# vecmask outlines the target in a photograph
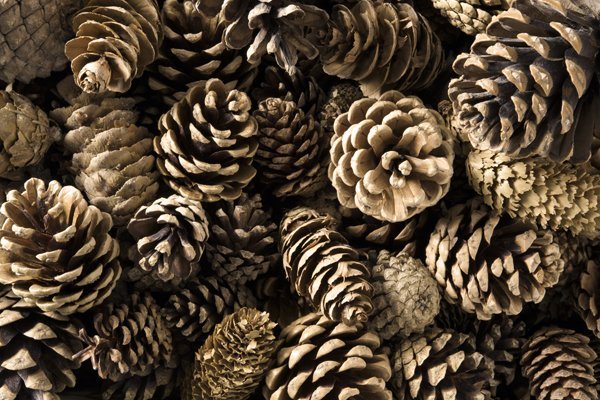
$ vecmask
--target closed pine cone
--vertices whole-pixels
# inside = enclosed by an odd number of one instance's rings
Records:
[[[167,184],[182,196],[202,201],[234,200],[240,196],[244,187],[252,180],[256,173],[256,169],[250,165],[258,147],[256,136],[258,128],[256,121],[250,114],[251,102],[246,94],[237,90],[231,90],[218,79],[211,79],[191,88],[183,99],[174,105],[171,110],[161,117],[159,123],[160,135],[154,138],[154,147],[158,156],[157,165]]]
[[[484,33],[487,26],[492,20],[493,16],[509,8],[509,0],[433,0],[433,6],[440,11],[443,16],[447,18],[452,25],[469,35],[475,35],[479,33]]]
[[[335,322],[317,313],[312,313],[300,318],[284,329],[280,336],[283,343],[276,357],[276,363],[267,375],[263,393],[264,398],[268,400],[302,400],[312,398],[327,400],[350,399],[392,400],[392,393],[386,389],[386,383],[391,377],[392,373],[389,360],[380,348],[380,338],[373,332],[367,330],[361,325],[351,326]]]
[[[594,112],[600,104],[600,71],[597,58],[600,48],[600,10],[595,18],[578,7],[576,2],[565,0],[515,0],[509,10],[502,13],[489,24],[485,34],[479,34],[471,48],[471,53],[458,56],[453,68],[461,77],[450,82],[449,95],[462,128],[466,131],[473,146],[479,149],[506,153],[514,157],[541,155],[556,161],[584,162],[589,158],[593,133],[600,122],[600,117]]]
[[[53,311],[61,315],[83,312],[100,303],[109,296],[121,274],[121,267],[118,261],[119,245],[109,234],[112,224],[110,215],[87,203],[80,192],[72,186],[62,186],[56,181],[52,181],[47,185],[36,177],[26,181],[24,192],[10,191],[0,211],[6,218],[0,232],[0,283],[10,285],[14,294],[22,299],[24,305],[37,307],[44,311]]]
[[[333,131],[335,119],[340,115],[348,111],[353,102],[358,100],[364,97],[359,87],[352,83],[341,83],[332,87],[328,94],[328,99],[322,107],[319,113],[319,117],[321,125],[328,132]]]
[[[593,368],[597,355],[589,345],[590,339],[572,330],[555,327],[547,327],[538,330],[524,346],[521,361],[522,372],[529,381],[531,395],[538,400],[580,399],[592,400],[599,398],[595,387],[596,381]]]
[[[600,338],[600,266],[597,261],[592,259],[585,262],[585,268],[581,273],[578,280],[575,285],[575,293],[576,299],[574,307],[576,312],[581,316],[587,327],[596,337]]]
[[[440,40],[432,31],[427,20],[414,10],[411,5],[403,3],[391,3],[380,1],[362,0],[354,5],[338,5],[334,6],[328,33],[320,41],[320,57],[325,73],[344,79],[352,79],[358,81],[364,94],[368,96],[380,93],[390,89],[403,90],[421,90],[431,85],[439,73],[443,65],[443,51]]]
[[[74,15],[72,23],[76,36],[65,44],[65,53],[71,62],[71,66],[77,85],[88,93],[99,93],[107,91],[124,93],[129,90],[133,79],[141,76],[145,68],[157,58],[160,44],[162,40],[162,25],[156,0],[88,0],[85,6]]]
[[[280,226],[280,247],[283,258],[283,264],[287,277],[298,294],[307,298],[317,310],[327,317],[351,325],[365,321],[373,308],[371,297],[373,288],[369,282],[370,272],[359,252],[348,244],[347,240],[339,233],[334,230],[335,221],[330,215],[322,215],[311,209],[299,206],[285,214]]]
[[[359,209],[364,213],[382,221],[395,222],[403,221],[435,204],[448,192],[453,171],[454,152],[451,137],[442,117],[435,111],[425,107],[417,97],[407,97],[396,91],[389,91],[376,98],[366,98],[353,103],[349,111],[336,119],[334,126],[335,133],[331,141],[329,176],[338,194],[338,199],[342,206]]]

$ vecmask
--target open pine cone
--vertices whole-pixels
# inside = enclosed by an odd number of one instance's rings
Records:
[[[587,327],[596,337],[600,338],[600,266],[597,260],[588,260],[585,264],[585,268],[581,273],[575,285],[575,292],[576,300],[574,304],[575,311],[581,316]]]

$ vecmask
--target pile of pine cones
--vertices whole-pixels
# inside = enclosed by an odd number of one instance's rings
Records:
[[[259,400],[598,400],[600,396],[600,0],[0,0],[0,400]]]

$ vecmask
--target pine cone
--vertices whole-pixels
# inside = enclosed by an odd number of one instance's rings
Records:
[[[163,115],[159,122],[159,128],[162,135],[154,138],[154,147],[158,156],[157,165],[167,184],[182,196],[201,201],[234,200],[240,196],[243,189],[257,173],[251,163],[258,146],[256,137],[258,127],[255,119],[250,115],[251,101],[245,93],[228,89],[219,79],[211,79],[190,89],[182,100],[175,104],[171,110]]]
[[[596,260],[587,260],[585,269],[581,273],[578,281],[575,287],[575,294],[576,300],[574,304],[575,311],[580,315],[587,327],[595,335],[600,338],[600,266]]]
[[[332,132],[334,128],[334,123],[336,118],[349,110],[352,103],[359,100],[364,97],[359,87],[352,83],[341,83],[332,87],[328,94],[328,99],[322,107],[319,114],[320,124],[327,132]]]
[[[502,13],[490,23],[485,34],[478,36],[471,48],[471,53],[458,56],[453,68],[461,77],[451,82],[449,92],[456,114],[475,148],[505,153],[514,157],[541,155],[556,161],[584,162],[589,158],[594,126],[600,125],[600,117],[594,112],[600,104],[600,73],[597,58],[600,48],[600,11],[595,19],[570,0],[516,0],[508,11]]]
[[[4,0],[0,6],[0,52],[1,56],[0,65],[0,80],[11,83],[16,79],[22,82],[28,83],[38,77],[48,77],[52,71],[62,70],[67,61],[64,52],[64,45],[72,34],[67,18],[69,14],[80,7],[81,0],[35,0],[31,1],[11,0]]]
[[[338,5],[334,6],[328,33],[320,40],[320,58],[325,72],[343,79],[352,79],[358,81],[364,94],[368,96],[380,93],[390,89],[401,90],[420,90],[431,85],[443,66],[443,50],[440,41],[430,28],[429,23],[408,4],[363,0],[352,6]]]
[[[0,283],[10,285],[14,294],[22,299],[24,305],[37,307],[44,311],[53,311],[61,315],[83,312],[100,303],[111,293],[121,273],[121,268],[117,258],[119,251],[119,243],[108,234],[112,226],[111,217],[85,201],[82,194],[75,188],[70,186],[63,187],[56,181],[52,181],[47,185],[39,179],[31,178],[25,184],[25,192],[11,191],[0,210],[6,219],[0,231]]]
[[[247,400],[257,388],[263,379],[279,344],[273,331],[277,325],[270,321],[268,314],[251,308],[243,308],[235,313],[224,318],[196,354],[196,358],[191,391],[191,399],[196,400],[206,399],[221,400]]]
[[[286,101],[279,98],[268,98],[260,103],[257,110],[253,114],[259,124],[259,147],[254,160],[260,172],[259,178],[277,197],[298,196],[312,196],[327,184],[328,138],[319,124],[312,115],[306,114],[293,101]]]
[[[475,350],[475,338],[469,334],[465,334],[448,329],[429,328],[422,334],[415,334],[402,341],[394,352],[393,359],[394,380],[392,382],[396,389],[396,394],[399,400],[412,399],[444,399],[467,400],[491,400],[490,383],[493,376],[493,361]]]
[[[299,207],[286,213],[281,223],[280,230],[281,241],[280,246],[285,271],[288,278],[298,294],[310,300],[314,307],[327,317],[335,321],[342,321],[349,325],[365,322],[373,307],[371,300],[372,288],[368,280],[370,276],[369,268],[362,262],[360,253],[349,245],[345,238],[333,229],[335,221],[330,215],[321,215],[309,208]]]
[[[598,394],[595,387],[596,382],[593,371],[593,365],[597,356],[590,346],[588,338],[572,330],[555,327],[547,327],[538,330],[524,346],[521,364],[523,373],[529,380],[531,394],[538,400],[571,399],[598,399]]]
[[[200,202],[175,195],[165,198],[159,198],[150,205],[141,207],[130,221],[127,228],[130,233],[137,242],[138,257],[138,266],[147,271],[156,270],[159,278],[165,281],[175,279],[175,281],[184,280],[200,269],[198,263],[209,235],[208,224],[204,210]]]
[[[366,330],[362,325],[350,326],[335,322],[317,313],[311,313],[295,321],[281,332],[280,338],[284,341],[276,359],[276,365],[268,372],[263,390],[263,397],[268,400],[296,400],[313,398],[326,400],[349,399],[392,400],[392,395],[385,385],[392,373],[388,357],[379,348],[381,339],[374,333]]]
[[[22,168],[39,163],[43,159],[51,144],[60,138],[60,132],[56,127],[52,126],[45,112],[33,104],[28,98],[12,91],[0,91],[0,178],[11,178]],[[3,17],[0,10],[0,22]]]
[[[360,209],[364,213],[380,220],[391,222],[403,221],[437,203],[448,191],[453,171],[454,152],[450,135],[442,117],[435,111],[427,109],[417,97],[407,97],[396,91],[390,91],[381,95],[378,99],[366,98],[353,103],[348,112],[339,116],[334,125],[335,134],[331,140],[329,176],[338,194],[338,199],[343,206]]]
[[[467,170],[471,184],[478,193],[482,195],[486,203],[500,212],[505,212],[512,217],[533,223],[544,229],[549,228],[553,230],[568,230],[575,235],[580,234],[591,237],[597,237],[600,230],[600,213],[597,208],[600,203],[600,176],[592,172],[584,165],[577,166],[567,163],[558,163],[535,157],[521,160],[515,160],[507,156],[489,151],[472,151],[467,159]]]
[[[174,367],[159,367],[146,376],[134,376],[118,382],[107,381],[103,381],[102,396],[103,400],[149,400],[176,399],[172,396],[176,390],[176,386],[178,382],[177,377],[178,368]],[[92,400],[86,397],[80,400]]]
[[[250,281],[256,280],[257,276],[265,273],[277,263],[280,259],[277,249],[276,241],[277,225],[272,222],[270,212],[264,209],[260,195],[256,194],[250,197],[244,193],[236,201],[219,203],[210,214],[210,235],[207,248],[207,259],[213,271],[221,278],[233,284],[243,285]]]
[[[129,90],[133,79],[141,76],[145,68],[156,59],[163,34],[160,16],[156,0],[89,0],[86,4],[73,18],[73,29],[76,33],[76,37],[65,44],[65,54],[70,61],[77,85],[88,93],[99,93],[107,91],[124,93]]]
[[[86,194],[91,203],[103,211],[112,214],[114,225],[119,226],[126,225],[136,211],[140,207],[155,199],[159,188],[158,180],[159,176],[155,166],[155,157],[152,152],[152,136],[147,129],[136,125],[137,114],[134,110],[135,100],[128,98],[102,98],[83,95],[75,101],[73,106],[55,110],[49,115],[69,130],[63,141],[63,146],[68,153],[73,155],[68,167],[75,178],[75,185]]]
[[[486,28],[491,21],[493,16],[509,8],[509,0],[432,0],[433,6],[440,11],[443,16],[447,18],[452,25],[469,35],[475,35],[479,33],[484,33]]]
[[[263,276],[258,278],[255,289],[257,300],[259,304],[259,309],[263,310],[269,313],[270,319],[277,323],[280,327],[285,328],[298,318],[311,312],[311,310],[307,302],[291,293],[290,286],[285,277],[279,275],[273,276]]]
[[[370,329],[378,333],[383,340],[389,340],[398,335],[406,337],[415,332],[422,333],[427,325],[431,324],[439,311],[440,296],[437,284],[430,273],[420,261],[411,257],[407,254],[401,252],[395,255],[390,254],[386,249],[378,253],[377,263],[373,269],[373,300],[374,310],[369,322]]]

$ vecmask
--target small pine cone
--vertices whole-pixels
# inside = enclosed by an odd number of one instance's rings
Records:
[[[330,215],[321,215],[313,210],[303,207],[298,207],[286,213],[281,223],[280,230],[281,241],[280,245],[284,268],[288,278],[298,294],[307,298],[317,310],[330,319],[351,325],[365,321],[373,308],[371,297],[373,289],[369,282],[370,271],[363,261],[360,253],[348,244],[347,240],[339,233],[334,230],[335,221]]]
[[[529,381],[531,393],[537,400],[574,399],[598,399],[598,394],[595,386],[596,382],[593,368],[597,355],[589,345],[590,340],[583,335],[571,330],[554,327],[547,327],[538,330],[524,346],[521,361],[522,372]]]
[[[477,36],[469,54],[461,54],[454,63],[454,69],[461,77],[450,82],[449,95],[462,128],[466,131],[473,146],[481,150],[491,150],[515,157],[541,155],[555,161],[583,162],[589,158],[594,126],[600,125],[600,116],[592,110],[598,109],[600,73],[597,58],[600,50],[599,29],[600,11],[596,20],[571,0],[518,0],[513,2],[511,8],[497,16],[488,26],[485,34]]]
[[[48,185],[36,178],[31,178],[25,184],[25,189],[22,193],[12,190],[0,210],[6,219],[0,231],[0,283],[10,285],[14,294],[22,299],[24,305],[37,307],[44,311],[52,311],[62,315],[84,312],[101,302],[109,296],[121,274],[121,267],[117,259],[119,252],[119,243],[108,234],[112,224],[110,215],[87,203],[81,193],[72,186],[62,186],[56,181],[51,181]]]
[[[484,33],[486,28],[491,21],[493,16],[509,8],[509,0],[432,0],[433,6],[440,11],[443,16],[447,18],[452,25],[469,35],[475,35],[479,33]]]
[[[360,209],[364,213],[382,221],[395,222],[403,221],[435,204],[448,192],[453,171],[454,150],[451,137],[443,119],[436,111],[426,108],[418,97],[407,97],[396,91],[389,91],[376,98],[367,98],[354,102],[348,111],[337,118],[334,127],[335,133],[331,141],[329,176],[338,194],[338,199],[343,206]]]
[[[76,100],[73,106],[55,110],[50,115],[68,130],[62,144],[67,153],[73,155],[67,167],[75,177],[75,183],[78,188],[85,192],[90,202],[104,212],[110,213],[116,226],[126,225],[136,211],[140,207],[155,199],[159,188],[159,174],[156,169],[155,160],[152,150],[152,136],[146,128],[136,125],[137,114],[134,110],[135,100],[128,98],[103,98],[84,94]]]
[[[204,210],[200,202],[177,195],[172,195],[167,198],[159,198],[150,205],[141,207],[132,218],[127,227],[129,232],[137,242],[138,264],[143,270],[149,271],[156,270],[159,278],[164,281],[174,280],[185,280],[200,269],[198,263],[203,253],[205,245],[209,236],[208,223]]]
[[[392,373],[389,360],[380,348],[380,339],[375,333],[367,330],[361,325],[351,326],[335,322],[317,313],[311,313],[295,321],[283,330],[280,336],[283,342],[276,359],[276,365],[268,372],[263,390],[263,397],[268,400],[286,400],[321,399],[325,400],[350,399],[392,400],[392,393],[386,389],[386,383],[391,377]]]
[[[596,337],[600,338],[600,266],[596,260],[587,260],[585,268],[581,273],[575,287],[575,294],[576,300],[574,303],[575,310],[583,320],[588,328]]]
[[[258,147],[256,136],[259,126],[250,113],[251,101],[245,93],[235,90],[230,90],[219,79],[211,79],[191,88],[183,99],[174,105],[171,110],[160,117],[159,126],[161,135],[154,138],[154,148],[158,156],[157,165],[167,184],[182,196],[202,201],[234,200],[240,196],[243,189],[257,173],[251,163]]]
[[[87,93],[101,93],[107,91],[123,93],[130,89],[133,79],[141,76],[145,68],[156,59],[163,36],[161,18],[156,0],[89,0],[84,8],[78,11],[73,18],[73,29],[77,36],[65,44],[65,54],[71,62],[71,66],[77,85]]]
[[[279,344],[274,333],[276,324],[270,321],[267,313],[249,308],[243,308],[235,313],[225,317],[223,321],[215,327],[215,330],[196,354],[195,366],[192,379],[191,399],[196,400],[210,399],[215,400],[247,400],[258,387],[264,378]]]
[[[419,261],[402,252],[392,256],[386,249],[379,253],[374,269],[372,282],[374,287],[373,300],[374,310],[369,322],[370,329],[376,332],[384,340],[392,339],[398,335],[405,337],[413,333],[422,333],[427,325],[432,323],[439,310],[440,302],[440,295],[438,285],[424,265]]]
[[[210,223],[210,235],[207,246],[207,261],[214,272],[221,278],[233,284],[243,285],[250,281],[256,280],[257,276],[265,273],[281,260],[277,248],[277,225],[272,221],[270,212],[263,208],[262,199],[258,193],[250,197],[243,193],[236,201],[217,203],[209,215]]]
[[[421,90],[431,85],[441,70],[443,63],[443,50],[440,41],[431,28],[427,20],[414,10],[411,5],[403,3],[374,2],[367,0],[362,0],[353,6],[338,5],[334,6],[328,32],[320,40],[320,57],[325,73],[344,79],[352,79],[358,81],[364,94],[370,96],[392,89],[401,90]]]
[[[594,238],[598,236],[600,231],[600,212],[598,208],[600,201],[600,176],[592,172],[584,165],[575,165],[568,163],[558,163],[536,157],[520,160],[516,160],[502,154],[495,154],[490,151],[472,151],[467,160],[467,170],[471,184],[476,191],[483,196],[485,202],[499,212],[505,212],[512,217],[533,223],[544,229],[561,230],[568,230],[574,235],[582,235]]]
[[[12,91],[0,91],[0,178],[11,178],[20,170],[25,167],[39,163],[44,157],[52,143],[60,138],[60,132],[56,127],[52,126],[45,112],[33,104],[28,98]],[[2,17],[0,4],[0,21]]]
[[[176,399],[172,396],[176,389],[178,368],[174,365],[171,367],[158,367],[149,374],[144,376],[134,376],[118,382],[114,382],[107,380],[103,381],[102,396],[102,400],[151,400]],[[91,400],[87,397],[80,400]]]
[[[260,172],[258,178],[264,184],[278,197],[299,196],[311,196],[322,189],[328,182],[326,166],[328,162],[329,137],[325,135],[322,128],[312,115],[306,114],[293,101],[286,101],[279,98],[268,98],[260,103],[257,110],[253,114],[259,124],[259,147],[254,160]]]
[[[328,94],[328,99],[322,107],[319,114],[320,124],[327,132],[332,132],[334,128],[334,123],[336,118],[349,110],[352,103],[364,97],[359,87],[352,83],[341,83],[332,87]]]
[[[493,377],[494,362],[476,350],[474,335],[457,332],[450,329],[429,328],[422,334],[415,334],[400,342],[394,352],[392,364],[395,378],[392,382],[396,390],[395,394],[399,400],[442,399],[467,400],[491,400],[490,383]]]

